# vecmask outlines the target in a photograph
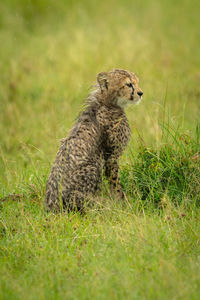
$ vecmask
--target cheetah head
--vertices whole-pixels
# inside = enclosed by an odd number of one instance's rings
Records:
[[[119,106],[123,108],[132,103],[135,104],[139,104],[142,99],[143,92],[139,86],[139,80],[135,74],[126,70],[116,69],[109,72],[103,72],[99,73],[97,79],[101,92],[103,98],[105,103],[106,104]]]

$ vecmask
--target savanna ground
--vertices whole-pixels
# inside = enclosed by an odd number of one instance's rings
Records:
[[[97,1],[8,0],[0,2],[0,195],[0,299],[199,299],[200,291],[200,163],[199,159],[200,141],[200,59],[199,18],[200,2],[193,0],[133,1],[129,0]],[[144,98],[141,105],[128,108],[127,113],[132,131],[132,137],[128,147],[121,160],[121,178],[127,197],[123,206],[117,199],[112,199],[106,191],[102,196],[104,202],[99,206],[89,210],[84,217],[77,213],[54,215],[44,211],[45,182],[61,138],[65,137],[80,109],[98,72],[109,70],[116,67],[132,70],[140,77]]]

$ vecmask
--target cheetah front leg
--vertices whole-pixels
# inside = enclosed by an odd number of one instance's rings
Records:
[[[118,159],[112,157],[112,158],[107,159],[105,162],[105,175],[108,179],[109,183],[110,183],[111,191],[117,194],[117,196],[123,199],[124,198],[124,194],[122,188],[122,186],[120,182],[119,168]]]

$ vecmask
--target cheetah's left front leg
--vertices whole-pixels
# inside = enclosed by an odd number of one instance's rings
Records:
[[[115,157],[111,157],[105,161],[105,175],[108,179],[111,187],[111,191],[115,192],[117,195],[119,197],[123,199],[124,198],[124,194],[122,188],[122,186],[120,182],[119,167],[118,163],[118,159],[114,158]]]

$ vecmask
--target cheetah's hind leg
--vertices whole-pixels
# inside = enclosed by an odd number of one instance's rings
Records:
[[[87,207],[91,207],[95,200],[95,196],[100,189],[101,183],[101,171],[93,166],[87,165],[83,166],[77,170],[73,172],[72,176],[70,178],[64,178],[62,190],[62,196],[63,208],[69,211],[73,211],[77,210],[81,212],[81,211],[85,211]]]

